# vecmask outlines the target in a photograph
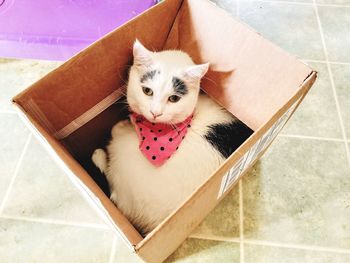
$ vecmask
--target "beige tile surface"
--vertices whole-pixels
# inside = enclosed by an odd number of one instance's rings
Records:
[[[0,59],[0,86],[1,90],[0,103],[0,110],[13,110],[11,103],[11,99],[17,94],[21,91],[28,87],[29,85],[38,80],[52,70],[60,65],[62,62],[43,61],[31,60]]]
[[[188,238],[182,245],[166,262],[237,262],[268,263],[281,262],[350,263],[350,167],[343,140],[330,77],[327,70],[319,26],[312,0],[264,1],[226,0],[213,0],[216,4],[235,16],[239,14],[243,21],[284,49],[305,60],[318,60],[318,63],[307,62],[319,72],[319,79],[301,106],[282,132],[284,136],[277,139],[264,157],[244,179],[242,184],[243,204],[239,204],[239,194],[237,186],[193,233],[203,239]],[[10,99],[17,93],[62,63],[60,62],[0,59],[0,207],[4,203],[4,210],[0,215],[0,262],[143,262],[131,253],[120,239],[116,239],[68,179],[36,141],[32,139],[21,163],[18,162],[29,134],[12,110]],[[350,148],[350,65],[350,13],[349,0],[316,0],[318,10],[329,58],[332,62],[331,69],[343,122]],[[242,226],[244,237],[242,255],[239,240],[239,208],[243,210],[244,221]],[[3,203],[6,192],[8,198]],[[16,164],[19,168],[15,174]]]
[[[38,223],[5,219],[0,219],[0,257],[2,263],[43,262],[108,262],[110,255],[112,240],[112,235],[109,231],[103,230],[89,229],[81,227],[75,227],[60,225],[53,225]]]
[[[324,60],[321,39],[318,27],[316,14],[312,5],[298,5],[287,3],[252,1],[239,1],[239,10],[240,18],[259,32],[266,38],[272,41],[284,49],[297,56],[304,59]]]
[[[15,114],[10,114],[6,113],[4,114],[0,114],[0,206],[1,208],[1,203],[7,191],[9,185],[14,175],[16,167],[20,158],[23,149],[28,137],[29,132],[24,125]]]
[[[335,86],[339,103],[340,110],[347,138],[350,139],[350,64],[348,65],[336,65],[332,64],[331,67],[333,73]]]
[[[326,47],[328,52],[329,59],[330,61],[345,62],[350,62],[350,37],[349,39],[350,31],[350,13],[348,7],[333,7],[319,6],[318,9],[321,22],[324,34]]]
[[[239,237],[239,194],[238,187],[235,187],[222,201],[207,217],[198,227],[192,234],[198,236],[223,237],[230,238],[235,238]]]
[[[205,262],[218,263],[239,262],[239,244],[233,243],[212,241],[208,240],[194,239],[187,239],[179,248],[176,252],[169,257],[165,262],[168,263],[172,262],[183,263],[196,263]]]
[[[281,138],[277,139],[275,143],[253,170],[243,181],[244,205],[244,236],[248,239],[254,239],[285,243],[305,244],[326,247],[350,248],[350,170],[347,161],[344,143],[315,140],[305,140],[297,138]]]
[[[305,98],[303,102],[292,117],[290,122],[288,122],[282,131],[283,134],[301,135],[334,138],[342,139],[341,127],[339,121],[337,109],[334,95],[326,64],[322,63],[308,63],[314,70],[318,71],[318,77],[315,84],[311,89],[309,93]]]
[[[105,224],[82,196],[82,195],[76,188],[64,173],[51,158],[48,153],[38,141],[33,137],[30,143],[27,151],[7,201],[4,207],[3,214],[11,216],[19,216],[59,220],[64,220],[68,222]]]
[[[350,262],[350,254],[346,254],[338,252],[319,252],[319,251],[290,248],[273,247],[247,244],[245,247],[245,263],[299,263],[345,263]]]

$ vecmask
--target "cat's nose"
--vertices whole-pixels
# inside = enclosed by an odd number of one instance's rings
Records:
[[[156,119],[156,118],[161,116],[163,114],[161,113],[157,113],[156,111],[156,113],[152,111],[150,111],[154,119]]]

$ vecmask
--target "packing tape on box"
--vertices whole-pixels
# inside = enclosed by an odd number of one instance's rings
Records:
[[[123,89],[121,88],[112,93],[104,99],[84,113],[72,121],[67,125],[55,133],[54,132],[54,137],[59,140],[64,139],[94,118],[109,107],[114,103],[120,98],[121,98],[124,93]]]

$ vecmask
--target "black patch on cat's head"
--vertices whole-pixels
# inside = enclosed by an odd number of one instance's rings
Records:
[[[172,80],[173,87],[176,94],[181,95],[186,95],[188,92],[187,86],[185,84],[182,80],[176,77],[173,77]]]
[[[153,78],[155,75],[157,71],[156,70],[152,70],[147,72],[141,77],[140,82],[143,83],[147,80],[149,79],[153,79]]]

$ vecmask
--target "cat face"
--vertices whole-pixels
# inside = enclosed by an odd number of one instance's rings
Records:
[[[190,57],[185,53],[181,51],[172,51],[152,52],[146,49],[140,42],[136,40],[133,47],[134,63],[130,70],[127,92],[127,97],[128,103],[132,111],[142,115],[151,122],[155,122],[175,124],[183,121],[192,114],[196,105],[200,88],[200,80],[208,70],[209,64],[205,64],[195,65]]]

